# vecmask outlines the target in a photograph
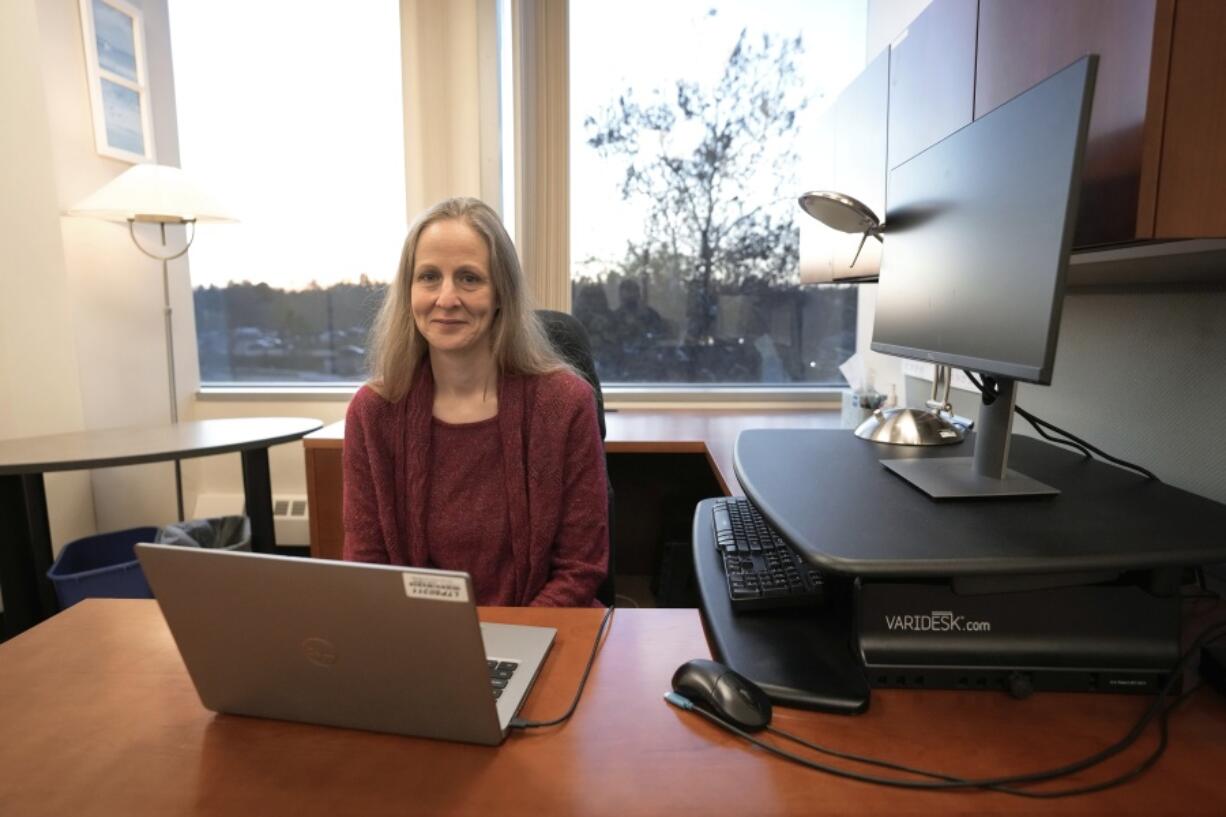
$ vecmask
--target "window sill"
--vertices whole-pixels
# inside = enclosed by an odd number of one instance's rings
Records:
[[[833,387],[808,388],[714,387],[707,388],[641,387],[610,385],[602,390],[607,409],[717,409],[786,410],[839,409],[844,389]],[[292,385],[254,384],[248,385],[231,384],[202,386],[195,395],[200,402],[252,402],[263,401],[348,402],[361,384],[355,383],[326,385],[316,384]]]
[[[330,385],[315,384],[293,385],[254,384],[248,385],[231,384],[202,386],[196,393],[196,399],[201,402],[288,401],[333,402],[349,402],[359,387],[359,383],[339,383]]]
[[[786,410],[840,409],[844,389],[833,387],[805,387],[783,388],[748,387],[693,387],[689,388],[667,387],[652,388],[613,385],[602,388],[606,409],[711,409]]]

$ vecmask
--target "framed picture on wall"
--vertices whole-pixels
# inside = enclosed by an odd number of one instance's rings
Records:
[[[155,155],[142,12],[123,0],[79,0],[96,147],[99,154],[135,163],[155,160]]]

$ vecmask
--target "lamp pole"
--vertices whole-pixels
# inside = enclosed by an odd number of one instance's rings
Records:
[[[225,223],[237,221],[227,210],[178,167],[148,163],[140,163],[132,166],[71,208],[68,214],[93,217],[111,221],[127,221],[131,240],[143,254],[162,263],[164,325],[171,423],[178,424],[178,412],[172,317],[170,300],[168,262],[185,255],[193,242],[197,222]],[[159,224],[162,252],[154,252],[142,246],[135,230],[136,222]],[[173,254],[167,250],[166,224],[191,225],[183,249]],[[185,518],[180,459],[174,460],[177,508],[179,519]]]
[[[164,324],[170,411],[171,423],[178,423],[177,391],[175,371],[172,308],[170,303],[168,262],[183,256],[188,252],[195,236],[195,219],[185,219],[173,216],[139,215],[128,219],[129,231],[134,243],[142,253],[161,262],[164,306]],[[172,254],[158,254],[145,249],[140,243],[135,233],[135,224],[139,221],[159,224],[162,247],[166,246],[166,224],[183,224],[190,225],[190,230],[185,247],[179,252]],[[185,520],[180,459],[175,458],[173,462],[174,467],[178,520]]]

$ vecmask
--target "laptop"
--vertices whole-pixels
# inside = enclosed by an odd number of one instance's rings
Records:
[[[557,634],[554,628],[479,623],[470,578],[467,573],[139,543],[135,550],[204,707],[219,712],[491,745],[500,744],[528,693]]]

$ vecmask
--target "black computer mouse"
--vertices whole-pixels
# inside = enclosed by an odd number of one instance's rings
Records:
[[[770,723],[772,712],[770,700],[756,684],[724,665],[714,661],[703,659],[693,659],[679,667],[673,676],[672,683],[674,691],[720,718],[747,731],[758,731]]]

